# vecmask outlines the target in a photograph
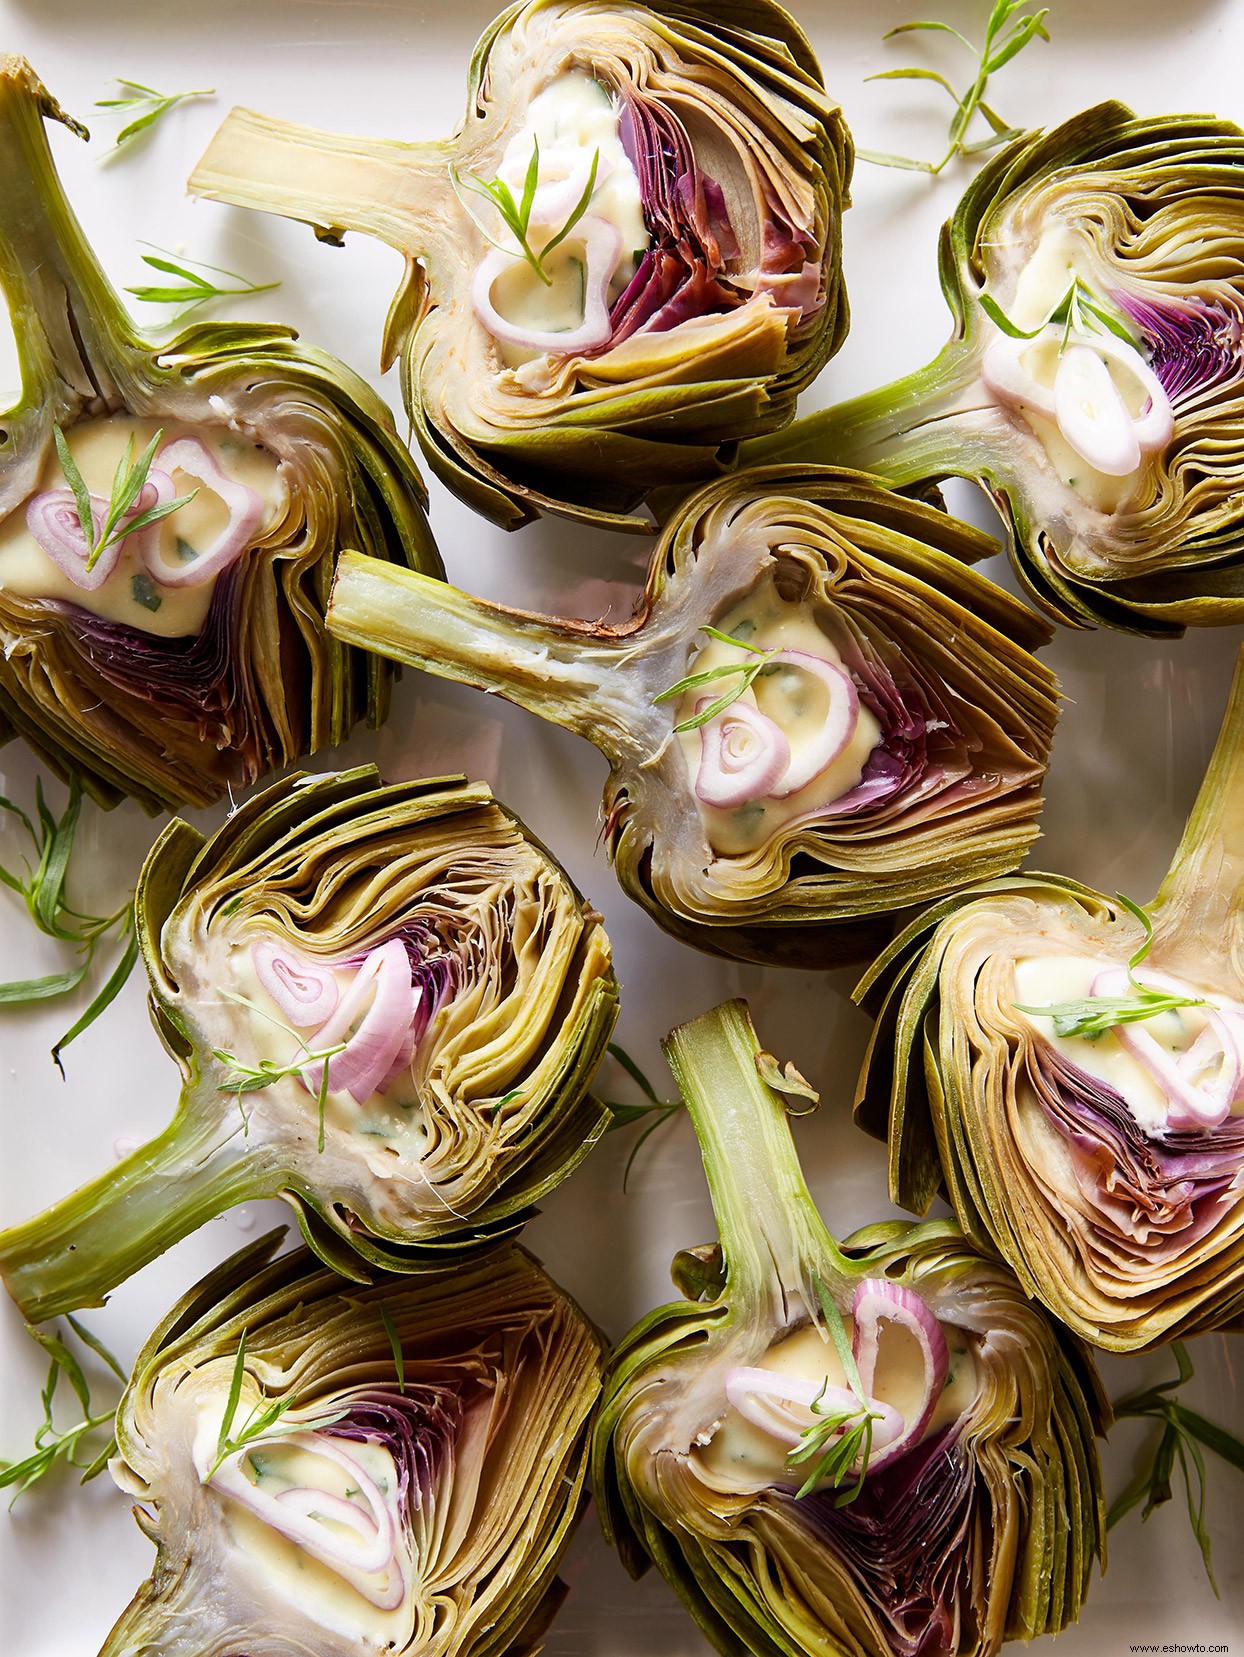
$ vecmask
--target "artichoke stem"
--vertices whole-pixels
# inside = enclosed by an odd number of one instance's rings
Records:
[[[1244,975],[1244,647],[1237,658],[1227,709],[1207,769],[1170,869],[1150,907],[1154,925],[1153,964],[1214,987],[1234,996]]]
[[[261,1149],[249,1145],[232,1121],[222,1130],[219,1119],[200,1125],[184,1110],[163,1134],[41,1214],[0,1234],[0,1271],[13,1298],[29,1322],[38,1323],[76,1309],[101,1305],[113,1288],[209,1220],[243,1200],[275,1194],[276,1182],[267,1174]]]
[[[105,276],[68,203],[56,171],[44,125],[45,119],[56,119],[85,140],[87,131],[60,109],[23,58],[2,55],[0,67],[0,284],[8,304],[23,378],[24,402],[35,402],[59,380],[83,401],[119,402],[118,369],[135,336],[132,322]]]
[[[411,243],[424,235],[435,242],[435,228],[444,218],[452,145],[433,143],[419,145],[331,133],[271,118],[247,109],[235,108],[222,124],[188,181],[189,192],[213,200],[275,213],[308,223],[322,240],[337,241],[348,231],[371,234],[404,252],[422,255],[433,250]]]
[[[971,471],[970,459],[962,450],[963,425],[972,412],[958,406],[971,379],[975,356],[955,339],[929,365],[881,389],[803,417],[773,434],[743,442],[738,455],[742,466],[794,463],[845,466],[875,473],[895,487]]]
[[[442,582],[347,552],[341,556],[327,616],[328,631],[335,637],[442,677],[465,681],[505,698],[594,742],[611,760],[635,750],[634,715],[626,713],[622,675],[617,678],[606,657],[617,652],[617,646],[595,644],[601,630],[594,625],[563,622],[509,609],[471,597]]]
[[[830,1291],[838,1276],[827,1267],[836,1252],[804,1182],[783,1099],[762,1080],[756,1064],[761,1052],[745,1001],[737,1000],[722,1005],[673,1030],[662,1047],[694,1125],[700,1145],[727,1270],[726,1298],[738,1304],[765,1304],[778,1294],[788,1303],[793,1292],[813,1307],[810,1260]],[[792,1310],[788,1304],[774,1309],[774,1322],[788,1321]]]

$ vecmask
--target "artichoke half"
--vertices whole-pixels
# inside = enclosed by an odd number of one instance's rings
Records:
[[[136,1500],[135,1517],[158,1551],[155,1569],[107,1639],[102,1657],[363,1657],[371,1653],[482,1657],[529,1649],[561,1601],[556,1569],[579,1515],[588,1454],[588,1421],[600,1389],[602,1342],[575,1306],[524,1251],[509,1244],[455,1268],[349,1286],[303,1250],[270,1261],[279,1233],[236,1255],[181,1300],[141,1351],[118,1413],[113,1477]]]
[[[0,1235],[0,1265],[11,1294],[34,1322],[94,1302],[144,1264],[222,1210],[254,1197],[281,1197],[293,1207],[307,1242],[338,1271],[358,1278],[370,1263],[396,1268],[522,1223],[525,1208],[580,1163],[611,1118],[586,1091],[616,1018],[617,992],[606,934],[556,863],[480,785],[455,780],[381,785],[372,767],[336,775],[295,777],[255,796],[208,842],[181,819],[170,824],[144,865],[137,894],[138,927],[157,1030],[185,1078],[178,1113],[165,1133],[50,1210]]]
[[[1037,874],[990,883],[932,908],[909,927],[869,971],[856,993],[877,1011],[877,1022],[859,1087],[856,1118],[890,1145],[890,1195],[920,1213],[943,1184],[965,1233],[980,1247],[1005,1259],[1029,1293],[1089,1342],[1114,1351],[1133,1351],[1219,1327],[1244,1325],[1244,1199],[1239,1174],[1244,1141],[1244,661],[1209,768],[1168,876],[1146,909],[1060,877]]]
[[[592,1482],[605,1531],[634,1575],[655,1562],[716,1648],[735,1657],[925,1657],[997,1651],[1004,1640],[1057,1631],[1077,1617],[1105,1527],[1095,1434],[1107,1410],[1088,1354],[1028,1302],[1006,1268],[980,1258],[950,1222],[876,1224],[838,1246],[815,1210],[798,1166],[784,1105],[761,1077],[773,1062],[760,1052],[744,1003],[732,1003],[674,1031],[665,1050],[699,1135],[721,1241],[675,1258],[674,1280],[688,1298],[651,1313],[622,1341],[611,1363],[594,1438]]]
[[[344,739],[360,717],[378,725],[388,709],[388,669],[325,635],[323,617],[337,552],[346,544],[368,557],[439,574],[441,567],[424,514],[424,488],[378,397],[342,363],[296,343],[290,329],[260,324],[202,323],[162,347],[140,336],[105,277],[65,199],[52,162],[43,120],[56,118],[81,135],[22,60],[0,57],[0,284],[9,305],[22,375],[21,401],[0,418],[0,739],[20,734],[62,777],[72,772],[106,806],[130,795],[151,811],[182,804],[205,805],[308,752]]]
[[[971,185],[942,234],[940,272],[956,334],[932,365],[897,383],[801,421],[780,437],[746,446],[751,460],[823,459],[875,469],[898,485],[957,474],[986,486],[1012,533],[1011,557],[1018,576],[1035,601],[1068,626],[1106,625],[1140,633],[1177,635],[1186,627],[1244,621],[1244,437],[1244,135],[1231,123],[1196,116],[1138,119],[1118,103],[1104,103],[1045,133],[1019,139],[997,155]]]
[[[765,469],[709,484],[677,513],[653,553],[646,595],[637,618],[621,628],[550,620],[485,604],[438,582],[345,557],[329,608],[335,636],[503,695],[597,743],[612,765],[603,808],[608,847],[623,886],[666,930],[705,950],[768,963],[826,965],[863,958],[889,937],[893,911],[1017,865],[1033,839],[1057,705],[1054,680],[1029,652],[1049,637],[1047,625],[963,564],[990,551],[993,542],[931,507],[902,498],[862,474],[808,467]]]
[[[727,7],[681,0],[655,8],[590,0],[533,0],[511,7],[485,32],[472,60],[465,126],[452,140],[420,144],[338,136],[235,109],[189,181],[193,193],[310,222],[324,240],[355,229],[378,237],[407,256],[407,278],[388,315],[384,366],[401,356],[406,406],[431,468],[475,509],[511,528],[547,510],[639,531],[652,527],[636,510],[655,487],[719,473],[738,439],[777,428],[847,331],[839,228],[852,163],[851,141],[806,40],[790,16],[767,0],[733,0]]]

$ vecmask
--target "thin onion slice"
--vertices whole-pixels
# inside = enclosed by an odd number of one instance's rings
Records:
[[[803,1434],[821,1417],[839,1412],[858,1418],[866,1411],[874,1415],[872,1443],[874,1451],[897,1440],[906,1430],[900,1411],[869,1396],[864,1402],[848,1388],[820,1380],[741,1365],[728,1373],[724,1387],[729,1404],[745,1419],[792,1449],[799,1448]],[[851,1425],[845,1421],[843,1431]]]
[[[318,1094],[323,1083],[326,1063],[328,1092],[348,1091],[358,1104],[364,1104],[386,1079],[403,1049],[417,1006],[409,956],[402,941],[392,939],[367,954],[328,1022],[316,1034],[314,1040],[320,1049],[332,1047],[349,1036],[342,1051],[327,1059],[304,1066],[299,1074],[310,1091]],[[353,1034],[348,1032],[370,996],[370,1005]]]
[[[197,586],[218,576],[252,545],[263,516],[263,500],[259,493],[222,471],[209,449],[198,438],[184,437],[165,445],[157,457],[161,470],[170,476],[176,470],[194,478],[219,497],[229,513],[229,521],[215,541],[192,561],[173,567],[160,556],[158,533],[145,540],[141,557],[150,576],[165,587]]]
[[[722,809],[728,809],[768,796],[789,768],[791,756],[789,740],[778,725],[752,705],[739,699],[701,727],[701,756],[695,782],[695,794],[702,803]],[[711,704],[712,698],[702,698],[695,707],[698,714]]]
[[[859,719],[859,698],[854,682],[845,670],[811,653],[797,650],[782,650],[772,658],[772,664],[787,664],[808,673],[822,681],[828,693],[829,702],[826,714],[813,739],[801,752],[793,752],[787,768],[772,790],[772,797],[782,799],[798,791],[819,775],[842,753],[854,734]]]
[[[26,511],[26,527],[38,546],[67,578],[84,591],[97,591],[115,570],[124,549],[127,536],[123,533],[101,552],[91,569],[86,568],[89,555],[72,489],[64,488],[44,492],[31,498]],[[118,528],[168,498],[160,494],[161,474],[152,469],[145,484]],[[108,501],[92,493],[90,500],[95,539],[99,540],[108,512]]]
[[[1177,1056],[1169,1052],[1142,1023],[1122,1023],[1112,1027],[1121,1045],[1159,1087],[1167,1103],[1166,1123],[1169,1128],[1211,1128],[1226,1120],[1244,1081],[1244,1020],[1237,1011],[1205,1007],[1206,1026],[1186,1052]],[[1122,997],[1130,994],[1132,981],[1127,969],[1112,968],[1097,974],[1090,983],[1090,997]],[[1148,971],[1143,982],[1147,987],[1185,996],[1189,987],[1179,980]],[[1219,1055],[1218,1066],[1212,1065],[1211,1042]]]
[[[491,293],[498,279],[523,255],[494,247],[478,265],[472,284],[472,303],[481,322],[497,340],[531,351],[565,356],[595,349],[607,344],[612,329],[608,304],[608,289],[621,252],[621,233],[612,223],[594,216],[582,218],[563,247],[582,249],[585,287],[583,320],[575,328],[560,331],[525,328],[506,319],[494,306]]]
[[[250,947],[251,961],[260,983],[284,1016],[299,1030],[321,1025],[334,1011],[340,998],[337,982],[332,971],[274,939],[260,939]]]
[[[886,1445],[880,1445],[869,1463],[872,1468],[897,1456],[922,1438],[944,1388],[949,1368],[949,1353],[944,1330],[926,1301],[914,1290],[885,1278],[864,1279],[855,1288],[852,1304],[854,1327],[852,1344],[863,1390],[872,1398],[880,1346],[881,1326],[888,1321],[906,1330],[917,1341],[924,1368],[920,1411],[904,1421],[903,1431]]]

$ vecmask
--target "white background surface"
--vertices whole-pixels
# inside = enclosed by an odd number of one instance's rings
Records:
[[[342,251],[318,246],[304,226],[185,199],[183,181],[231,102],[337,129],[416,139],[447,134],[461,117],[470,47],[493,14],[493,0],[427,6],[393,0],[0,0],[0,49],[25,52],[56,96],[96,131],[90,149],[59,132],[52,139],[79,216],[118,286],[142,281],[141,238],[283,286],[228,313],[285,320],[374,380],[382,320],[401,265],[395,253],[354,237]],[[837,1233],[886,1215],[881,1149],[851,1128],[847,1108],[868,1022],[846,999],[852,974],[794,973],[725,964],[676,944],[621,895],[596,844],[604,760],[582,742],[473,691],[407,674],[387,728],[316,762],[376,760],[392,778],[463,768],[486,778],[558,854],[607,919],[624,991],[619,1040],[665,1082],[656,1043],[669,1026],[733,994],[749,997],[763,1042],[823,1089],[823,1110],[795,1128],[814,1192]],[[1048,653],[1067,694],[1035,864],[1143,900],[1154,893],[1194,794],[1222,709],[1239,636],[1223,629],[1163,645],[1107,634],[1062,634]],[[38,1018],[0,1014],[0,1223],[18,1221],[98,1172],[121,1139],[147,1139],[172,1115],[178,1080],[147,1022],[140,973],[107,1018],[70,1048],[63,1084],[46,1053],[83,1001]],[[1209,110],[1244,121],[1242,0],[1084,0],[1055,6],[1050,47],[1037,42],[998,78],[993,102],[1015,124],[1052,123],[1105,96],[1123,97],[1142,113]],[[714,1235],[701,1169],[687,1124],[672,1122],[643,1151],[624,1199],[620,1183],[631,1134],[614,1135],[546,1206],[527,1240],[612,1337],[670,1294],[666,1268],[674,1250]],[[152,1563],[152,1552],[106,1477],[81,1492],[66,1480],[27,1495],[0,1524],[0,1652],[5,1657],[91,1657]],[[949,327],[935,277],[936,234],[968,176],[951,168],[940,182],[860,165],[845,235],[853,333],[805,406],[852,394],[925,363]],[[1139,1642],[1244,1646],[1244,1481],[1219,1462],[1211,1468],[1210,1516],[1221,1602],[1207,1585],[1179,1498],[1142,1527],[1135,1512],[1111,1536],[1109,1573],[1094,1586],[1079,1626],[1059,1638],[1058,1657],[1106,1657]],[[952,43],[917,37],[881,46],[882,30],[913,15],[937,15],[979,37],[986,0],[793,0],[861,145],[936,156],[945,128],[938,89],[917,83],[863,84],[866,74],[913,61],[967,78]],[[507,538],[433,486],[433,522],[452,580],[472,590],[539,610],[616,618],[628,614],[646,554],[642,544],[549,521]],[[632,1586],[587,1520],[567,1564],[572,1591],[548,1642],[563,1657],[703,1653],[697,1632],[658,1577]],[[284,1213],[253,1206],[218,1220],[122,1288],[89,1322],[126,1360],[177,1295],[208,1267]],[[106,816],[87,808],[75,866],[85,907],[121,901],[157,828],[132,807]],[[168,90],[214,85],[218,96],[173,112],[142,147],[103,166],[97,158],[116,125],[91,107],[118,74]],[[0,1456],[26,1454],[44,1368],[9,1304],[0,1305]],[[1201,1339],[1190,1401],[1239,1432],[1244,1419],[1235,1377],[1239,1337]],[[62,964],[9,894],[0,892],[0,977],[27,976]],[[2,791],[29,802],[36,767],[17,744],[0,753]],[[1173,1368],[1162,1356],[1102,1364],[1112,1394]],[[1110,1490],[1118,1490],[1140,1437],[1127,1427],[1107,1454]],[[0,856],[10,862],[22,847],[0,824]],[[398,405],[394,375],[380,387]]]

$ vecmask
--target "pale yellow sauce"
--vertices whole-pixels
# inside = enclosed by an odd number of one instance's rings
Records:
[[[1127,1050],[1113,1029],[1095,1038],[1056,1035],[1052,1017],[1016,1012],[1016,1017],[1032,1026],[1046,1043],[1080,1069],[1104,1084],[1124,1101],[1141,1130],[1149,1134],[1166,1127],[1167,1099],[1157,1081]],[[1015,1002],[1022,1006],[1045,1006],[1089,997],[1092,982],[1102,971],[1119,969],[1120,962],[1100,958],[1069,955],[1042,955],[1015,960]],[[1205,1012],[1194,1007],[1158,1013],[1140,1026],[1174,1058],[1190,1049],[1206,1024]],[[1181,992],[1191,997],[1203,996],[1219,1008],[1242,1010],[1241,1005],[1190,985],[1181,985]],[[1233,1114],[1244,1114],[1244,1099],[1233,1106]],[[1145,982],[1144,967],[1137,970],[1138,981]]]
[[[1078,277],[1085,288],[1103,300],[1101,263],[1090,238],[1083,232],[1057,220],[1044,229],[1032,253],[1021,270],[1007,314],[1015,326],[1027,332],[1039,327]],[[1102,513],[1113,514],[1135,487],[1135,476],[1111,476],[1098,472],[1064,438],[1055,420],[1027,407],[1022,415],[1039,439],[1062,482]],[[1038,339],[1020,353],[1020,363],[1044,389],[1052,389],[1059,362],[1059,341]],[[1108,356],[1105,364],[1129,412],[1138,416],[1146,399],[1137,379]],[[1071,342],[1092,344],[1092,337],[1072,333]]]
[[[263,1594],[277,1594],[301,1606],[318,1625],[383,1650],[392,1639],[400,1650],[414,1619],[413,1597],[409,1589],[391,1611],[373,1605],[360,1586],[383,1590],[389,1581],[388,1571],[356,1574],[357,1585],[277,1530],[225,1490],[211,1486],[223,1520],[246,1570]],[[361,1512],[371,1513],[370,1506],[350,1484],[348,1470],[332,1460],[275,1438],[238,1455],[235,1468],[243,1479],[274,1498],[283,1490],[302,1486],[357,1502]],[[398,1474],[392,1455],[376,1442],[351,1440],[345,1447],[377,1485],[396,1519]],[[203,1480],[214,1463],[224,1400],[217,1394],[200,1405],[192,1455]],[[358,1534],[322,1515],[314,1521],[323,1527],[326,1541],[358,1546]],[[412,1569],[400,1525],[397,1570]],[[244,1392],[235,1419],[244,1422],[255,1400]]]
[[[569,152],[588,160],[599,151],[596,182],[585,214],[548,259],[549,286],[544,283],[509,230],[489,222],[489,232],[498,245],[515,254],[512,267],[493,283],[490,298],[498,313],[511,323],[541,333],[570,332],[584,322],[586,272],[582,253],[586,218],[605,219],[619,231],[621,249],[610,277],[609,302],[622,293],[650,239],[644,219],[639,180],[618,136],[618,115],[609,92],[588,74],[574,69],[557,77],[531,101],[524,125],[507,146],[496,176],[508,184],[516,202],[521,203],[527,171],[536,141],[540,150],[539,177],[541,185],[567,176],[565,157]],[[578,201],[577,191],[557,223],[530,222],[528,241],[537,254],[560,232]],[[516,368],[539,354],[503,341],[498,347],[507,366]]]
[[[717,1489],[761,1488],[778,1483],[790,1483],[796,1476],[787,1465],[788,1446],[728,1406],[691,1450],[691,1466],[706,1483]],[[919,1415],[924,1393],[924,1366],[918,1343],[905,1328],[882,1322],[873,1396],[897,1409],[906,1420]],[[808,1325],[782,1338],[748,1366],[833,1386],[846,1386],[846,1377],[831,1338],[819,1326]],[[924,1436],[959,1418],[970,1406],[978,1388],[975,1359],[966,1333],[953,1325],[942,1324],[950,1355],[949,1375]],[[854,1326],[849,1316],[843,1316],[849,1339]],[[808,1426],[817,1418],[808,1410]]]
[[[66,601],[99,617],[163,638],[196,635],[204,624],[216,582],[213,578],[185,587],[164,586],[154,579],[129,545],[123,543],[116,567],[100,587],[89,591],[70,580],[35,542],[26,525],[25,503],[0,522],[0,589],[25,599]],[[170,422],[113,417],[77,423],[65,432],[68,445],[91,493],[109,500],[114,474],[132,434],[136,458],[160,429],[165,434],[161,448],[181,437],[198,437],[225,475],[254,489],[264,501],[265,517],[255,535],[258,540],[283,508],[287,496],[276,457],[257,444],[221,428],[189,428]],[[178,495],[199,494],[159,524],[159,557],[172,568],[185,568],[187,552],[210,548],[228,522],[230,512],[208,484],[179,470],[171,474]],[[68,487],[54,448],[49,444],[36,494]]]
[[[376,1093],[361,1106],[347,1089],[330,1091],[325,1098],[325,1127],[372,1140],[375,1147],[408,1162],[418,1162],[427,1150],[429,1131],[411,1068],[400,1074],[384,1094]],[[249,942],[229,940],[226,970],[231,981],[225,987],[229,996],[242,996],[248,1004],[232,1003],[238,1024],[246,1030],[245,1051],[234,1050],[245,1063],[257,1065],[264,1059],[280,1065],[311,1062],[307,1054],[321,1048],[312,1029],[292,1033],[287,1020],[254,973]],[[345,995],[357,968],[332,969],[340,997]],[[318,1126],[318,1094],[307,1091],[305,1101],[310,1120]],[[245,1112],[256,1103],[256,1094],[241,1094],[240,1107]],[[370,1002],[363,1003],[352,1029],[365,1017]],[[291,1084],[301,1090],[304,1086],[295,1074]]]
[[[786,823],[831,805],[859,783],[867,760],[882,738],[881,724],[861,702],[854,732],[841,753],[805,786],[783,799],[761,798],[727,810],[697,801],[710,845],[721,856],[738,856],[759,848]],[[716,628],[761,650],[800,650],[841,667],[842,657],[803,604],[785,601],[768,575],[738,604],[713,622]],[[738,700],[753,705],[781,728],[791,745],[792,758],[816,737],[828,708],[828,690],[819,678],[791,664],[776,664],[762,671]],[[710,638],[688,663],[687,676],[747,659],[745,652]],[[724,677],[683,696],[677,707],[675,724],[694,716],[699,701],[716,698],[737,682]],[[678,733],[692,789],[701,764],[702,727]]]

